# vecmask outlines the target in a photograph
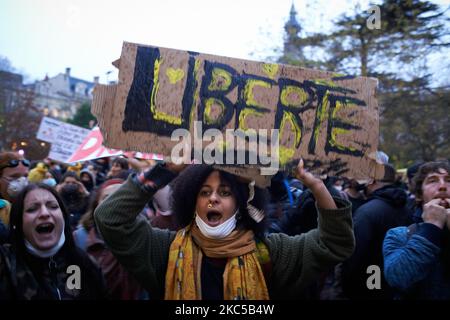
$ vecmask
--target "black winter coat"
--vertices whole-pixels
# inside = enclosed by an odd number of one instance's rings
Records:
[[[357,209],[354,215],[354,227],[356,246],[354,253],[343,265],[342,282],[344,292],[346,296],[352,299],[390,299],[392,294],[390,289],[384,279],[383,274],[383,263],[382,246],[385,235],[389,229],[400,226],[406,226],[412,223],[412,214],[407,204],[407,195],[405,191],[392,185],[388,185],[373,192],[366,203]],[[370,290],[367,287],[367,280],[373,273],[367,273],[367,268],[372,265],[376,265],[380,268],[381,284],[381,290],[374,289]]]

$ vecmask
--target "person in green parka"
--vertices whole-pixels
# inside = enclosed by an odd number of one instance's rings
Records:
[[[264,200],[266,191],[239,177],[204,164],[187,165],[176,165],[172,163],[160,163],[143,173],[131,175],[122,187],[108,198],[96,209],[94,214],[97,225],[106,243],[116,257],[140,282],[153,299],[184,300],[198,299],[211,300],[237,300],[296,299],[306,287],[314,281],[324,272],[328,271],[351,255],[354,249],[354,236],[352,228],[351,205],[348,201],[332,197],[321,180],[304,170],[302,159],[297,168],[297,178],[314,193],[318,213],[318,228],[293,237],[281,233],[267,235],[264,231]],[[171,208],[181,228],[178,232],[154,228],[138,214],[157,191],[173,181]]]

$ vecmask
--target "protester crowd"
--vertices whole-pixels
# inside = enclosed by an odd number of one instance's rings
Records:
[[[450,165],[448,161],[418,162],[407,169],[407,179],[400,179],[387,159],[379,159],[386,170],[383,179],[351,180],[339,177],[327,177],[324,181],[307,172],[300,162],[293,176],[281,171],[273,176],[269,188],[260,188],[250,181],[205,165],[181,165],[122,157],[97,159],[69,165],[46,159],[30,162],[19,153],[3,151],[0,155],[0,299],[60,299],[121,299],[125,300],[180,299],[220,300],[225,299],[389,300],[406,299],[450,299]],[[79,267],[80,278],[72,271],[71,266]]]

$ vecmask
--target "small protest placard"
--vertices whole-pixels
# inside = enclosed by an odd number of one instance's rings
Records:
[[[42,119],[36,136],[37,138],[46,142],[51,143],[56,139],[56,135],[59,128],[64,122],[48,117],[44,116]]]
[[[88,134],[89,134],[90,130],[70,124],[65,123],[61,122],[61,123],[53,137],[53,141],[51,141],[51,147],[50,152],[48,157],[51,159],[67,163],[70,157],[83,141]]]

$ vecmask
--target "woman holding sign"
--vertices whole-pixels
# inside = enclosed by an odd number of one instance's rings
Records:
[[[252,299],[296,299],[303,289],[317,279],[320,273],[328,270],[351,255],[354,248],[351,214],[351,205],[347,201],[332,198],[321,180],[306,172],[301,161],[297,169],[297,176],[314,194],[319,212],[319,228],[293,238],[283,234],[273,234],[266,236],[263,232],[264,216],[263,205],[264,191],[238,177],[206,165],[189,165],[159,164],[144,173],[131,176],[123,186],[96,209],[95,219],[105,241],[121,263],[135,276],[148,291],[152,298],[173,300],[182,299],[223,299],[227,300]],[[152,228],[139,214],[155,192],[166,185],[180,173],[173,185],[172,210],[182,228],[177,232]]]

